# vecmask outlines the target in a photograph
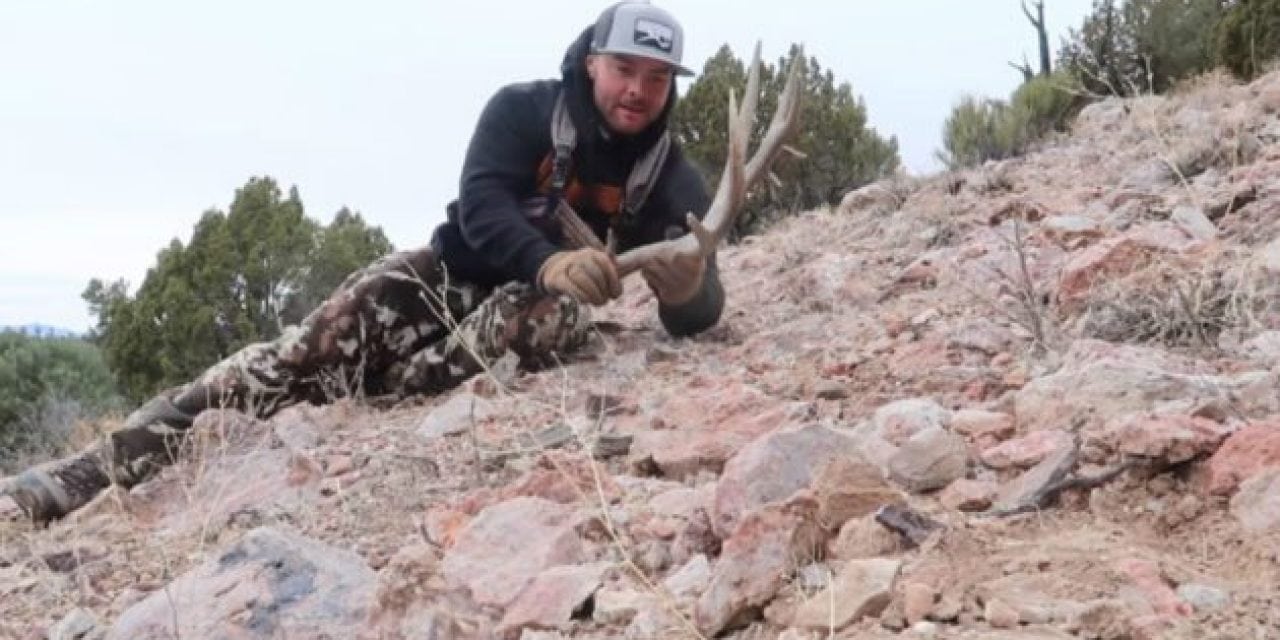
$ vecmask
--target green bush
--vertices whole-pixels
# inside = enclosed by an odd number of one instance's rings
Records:
[[[1079,108],[1081,100],[1073,89],[1074,81],[1068,73],[1059,72],[1048,76],[1038,76],[1020,86],[1010,98],[1009,116],[1015,120],[1011,125],[1023,144],[1042,137],[1052,131],[1064,131],[1070,119]]]
[[[1069,74],[1060,72],[1047,76],[1038,76],[1023,84],[1014,92],[1009,101],[964,96],[944,123],[943,140],[945,151],[939,154],[939,159],[952,168],[977,165],[988,160],[999,160],[1023,153],[1030,144],[1051,132],[1064,130],[1084,101],[1073,88],[1073,79]]]
[[[1091,13],[1086,16],[1078,29],[1071,29],[1059,53],[1058,68],[1069,70],[1089,91],[1097,94],[1125,96],[1146,93],[1164,93],[1180,80],[1206,71],[1213,66],[1213,34],[1223,14],[1223,0],[1095,0]]]
[[[1268,62],[1280,54],[1280,0],[1239,0],[1230,7],[1217,26],[1214,36],[1214,51],[1216,61],[1243,79],[1252,79],[1266,70]]]
[[[943,132],[944,153],[939,153],[939,158],[951,168],[971,166],[990,160],[1006,158],[1014,154],[1016,150],[1015,139],[1016,134],[1008,103],[1001,100],[989,99],[966,95],[961,99],[945,122]]]
[[[0,333],[0,470],[35,452],[62,448],[76,420],[94,417],[120,407],[115,384],[100,351],[93,345],[78,339],[38,339],[15,333]]]

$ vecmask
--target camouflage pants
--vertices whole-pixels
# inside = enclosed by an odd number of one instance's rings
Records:
[[[302,402],[320,403],[356,393],[405,396],[445,391],[482,370],[482,366],[512,351],[525,369],[543,367],[587,340],[588,311],[568,296],[547,296],[529,285],[513,282],[491,291],[463,282],[451,282],[432,251],[425,248],[392,254],[349,276],[342,285],[298,326],[289,328],[274,341],[250,345],[210,368],[192,383],[163,393],[130,415],[123,429],[112,434],[106,463],[115,482],[131,486],[171,459],[175,446],[200,412],[210,408],[236,408],[258,417],[266,417],[287,406]]]

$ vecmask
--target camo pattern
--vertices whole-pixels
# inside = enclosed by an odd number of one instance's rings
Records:
[[[528,370],[552,364],[587,340],[590,313],[571,297],[546,295],[528,284],[513,282],[492,291],[464,282],[452,282],[430,248],[396,252],[350,275],[336,291],[297,326],[288,328],[274,341],[251,344],[208,369],[192,383],[163,392],[129,416],[122,429],[111,434],[109,441],[44,468],[50,476],[36,484],[56,482],[68,504],[40,505],[62,514],[82,505],[110,481],[131,487],[172,461],[196,415],[209,408],[234,408],[263,419],[290,405],[305,402],[319,404],[355,394],[404,396],[447,391],[511,350]],[[74,483],[69,472],[89,465],[101,469],[101,474],[78,474]],[[88,476],[101,479],[90,484],[79,480]]]

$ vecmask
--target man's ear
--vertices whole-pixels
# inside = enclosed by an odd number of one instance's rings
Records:
[[[596,66],[600,57],[596,54],[588,54],[585,59],[585,66],[587,74],[590,80],[594,82],[596,78]]]

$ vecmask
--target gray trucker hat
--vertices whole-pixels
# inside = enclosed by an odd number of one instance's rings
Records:
[[[644,1],[624,1],[616,4],[605,10],[597,20],[592,41],[592,52],[639,56],[670,63],[678,75],[695,75],[692,71],[681,64],[684,40],[682,27],[669,13]]]

